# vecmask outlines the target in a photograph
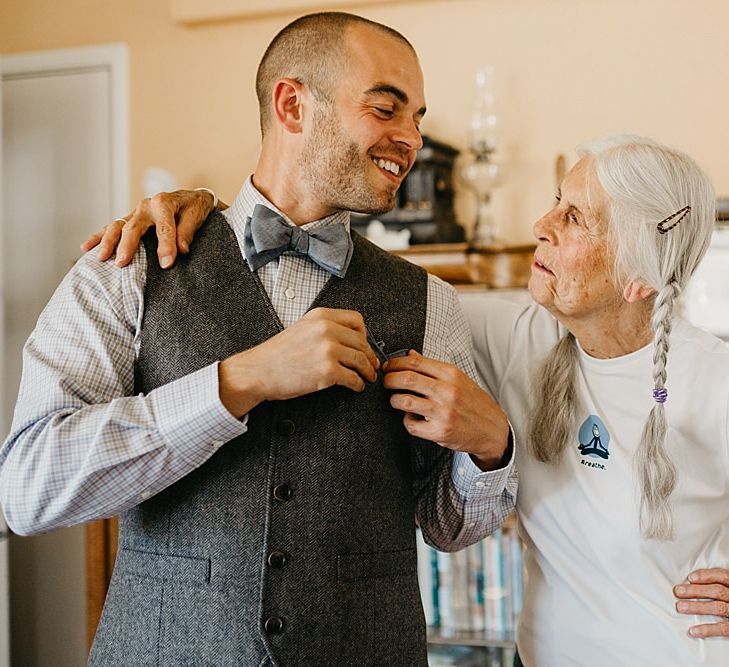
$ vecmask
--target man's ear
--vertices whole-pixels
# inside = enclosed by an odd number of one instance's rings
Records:
[[[288,78],[284,78],[277,81],[272,92],[272,102],[274,114],[278,123],[287,131],[291,133],[300,133],[303,128],[303,117],[304,85],[293,79]]]
[[[624,300],[628,303],[636,303],[656,293],[655,290],[640,279],[631,281],[624,287],[623,296]]]

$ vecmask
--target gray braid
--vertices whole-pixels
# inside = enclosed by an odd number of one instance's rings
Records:
[[[685,154],[642,137],[615,135],[584,146],[578,152],[593,159],[598,180],[608,198],[608,240],[616,250],[615,273],[617,284],[624,286],[630,281],[639,281],[655,290],[651,321],[654,351],[652,380],[655,399],[665,401],[666,371],[674,303],[680,291],[685,287],[708,247],[714,225],[715,195],[711,182],[694,161]],[[642,535],[647,538],[672,539],[673,521],[670,500],[677,483],[678,472],[667,452],[668,415],[662,402],[656,402],[648,415],[635,456],[634,468],[640,499],[639,523]],[[689,206],[690,214],[666,233],[660,233],[659,222]]]
[[[568,332],[557,343],[536,371],[534,386],[536,398],[530,421],[530,447],[537,460],[557,465],[572,436],[580,403],[576,385],[576,376],[578,361],[578,351],[574,335]]]
[[[676,485],[677,471],[665,447],[667,424],[665,408],[662,402],[656,402],[647,419],[636,454],[635,463],[641,484],[640,525],[643,535],[648,538],[671,539],[673,534],[673,521],[669,499]],[[680,291],[680,284],[674,280],[657,292],[653,308],[652,325],[654,333],[653,374],[654,390],[664,390],[667,376],[666,366],[672,322],[674,303]]]

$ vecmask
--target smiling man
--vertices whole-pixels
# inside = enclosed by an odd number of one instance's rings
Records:
[[[425,111],[422,73],[415,52],[403,36],[389,28],[345,13],[322,13],[299,18],[275,36],[260,65],[257,80],[263,140],[259,162],[229,210],[212,212],[196,239],[194,249],[165,272],[156,261],[174,254],[174,228],[162,229],[160,242],[150,233],[122,270],[104,260],[108,252],[88,253],[72,269],[45,310],[25,348],[23,380],[11,433],[0,451],[0,490],[8,521],[17,533],[32,533],[121,513],[118,559],[90,660],[92,665],[381,665],[409,667],[426,664],[425,628],[416,575],[414,531],[416,517],[428,542],[450,551],[473,543],[498,526],[513,506],[516,483],[506,414],[475,384],[469,332],[452,288],[349,232],[349,211],[388,211],[421,143],[418,125]],[[405,349],[450,363],[433,378],[453,388],[452,397],[476,425],[469,437],[439,427],[445,406],[425,388],[417,399],[424,420],[396,412],[378,373],[388,355]]]

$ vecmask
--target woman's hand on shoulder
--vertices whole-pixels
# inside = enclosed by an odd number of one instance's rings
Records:
[[[173,192],[163,192],[141,200],[132,212],[122,218],[118,218],[90,236],[81,246],[81,250],[88,251],[99,245],[99,260],[106,261],[116,253],[115,262],[119,267],[126,266],[132,260],[143,236],[151,226],[155,226],[158,240],[158,259],[162,268],[168,268],[174,264],[178,252],[186,255],[195,234],[212,210],[215,202],[214,197],[209,191],[197,190],[181,190]],[[218,208],[222,209],[226,208],[226,204],[218,204]]]

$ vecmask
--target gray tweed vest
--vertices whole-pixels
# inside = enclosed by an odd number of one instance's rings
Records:
[[[388,406],[388,394],[378,381],[359,394],[337,387],[292,400],[262,404],[250,413],[247,433],[225,445],[201,467],[121,517],[118,556],[108,596],[90,659],[92,666],[259,666],[266,657],[279,666],[342,667],[352,665],[413,667],[426,664],[425,628],[416,575],[412,458],[415,449],[436,446],[408,439],[399,414]],[[283,329],[258,278],[248,268],[230,226],[215,213],[197,236],[193,252],[167,271],[158,269],[154,236],[144,238],[148,257],[141,349],[136,369],[136,392],[147,392],[237,352],[258,345]],[[391,350],[403,348],[422,350],[427,296],[426,275],[421,269],[387,254],[355,234],[355,252],[345,279],[331,278],[312,306],[358,309],[371,332]]]

